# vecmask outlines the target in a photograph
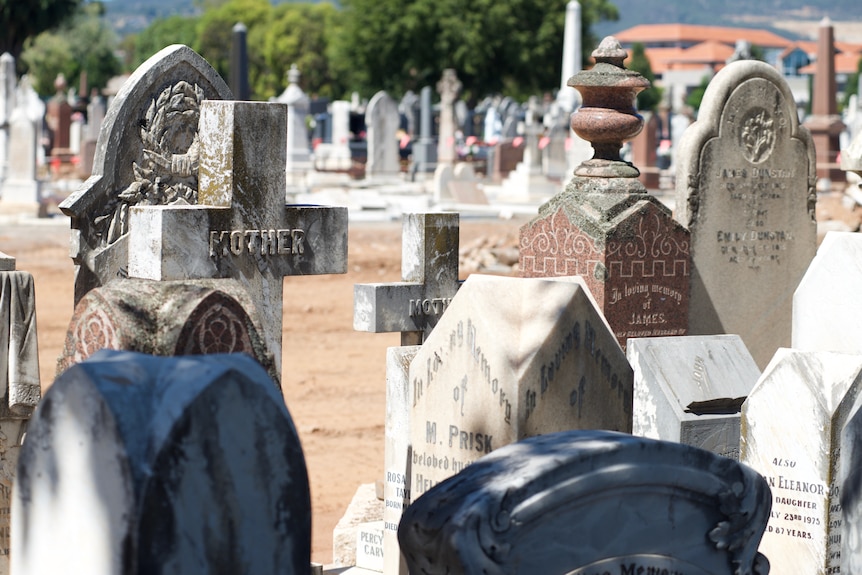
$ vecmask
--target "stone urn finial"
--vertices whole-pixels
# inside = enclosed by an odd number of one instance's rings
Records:
[[[593,158],[582,163],[575,171],[575,176],[584,176],[614,178],[636,178],[640,173],[633,165],[622,160],[619,153],[623,142],[634,138],[643,128],[643,119],[636,112],[636,97],[639,92],[649,87],[651,83],[636,71],[624,69],[623,63],[628,54],[613,36],[605,37],[592,55],[597,64],[591,69],[579,72],[568,80],[567,85],[578,90],[582,96],[583,106],[571,117],[571,127],[580,137],[590,142],[595,151]]]

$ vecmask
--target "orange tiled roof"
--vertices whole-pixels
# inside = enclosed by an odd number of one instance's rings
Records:
[[[855,72],[860,58],[862,54],[858,53],[839,53],[835,55],[835,74],[851,74]],[[808,74],[815,74],[817,62],[814,62],[799,69],[798,73],[803,75]]]
[[[614,35],[623,44],[638,42],[646,43],[655,42],[675,42],[679,43],[713,41],[731,45],[735,45],[736,41],[742,39],[746,40],[757,46],[764,48],[784,48],[789,45],[791,41],[766,30],[681,24],[648,24],[640,25],[621,31]]]
[[[676,60],[679,62],[695,62],[710,63],[719,62],[723,63],[734,54],[734,48],[723,43],[711,40],[702,42],[682,51]]]

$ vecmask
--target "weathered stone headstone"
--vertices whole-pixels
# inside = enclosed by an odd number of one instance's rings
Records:
[[[859,398],[862,387],[862,356],[827,352],[807,352],[782,348],[778,350],[742,407],[741,461],[753,468],[767,479],[773,493],[773,503],[769,526],[759,549],[770,559],[774,573],[837,573],[841,565],[842,515],[838,482],[840,434]]]
[[[397,136],[400,120],[397,105],[393,99],[383,90],[374,95],[367,106],[365,118],[367,130],[367,157],[365,173],[367,178],[372,178],[380,176],[392,176],[400,173],[399,153]]]
[[[173,45],[155,54],[135,71],[114,99],[106,116],[94,162],[93,174],[83,186],[60,204],[60,209],[71,218],[72,233],[71,254],[76,267],[74,300],[76,304],[89,291],[127,273],[128,253],[129,209],[137,204],[197,203],[199,144],[196,137],[201,102],[206,99],[229,99],[231,94],[223,80],[205,60],[186,46]]]
[[[449,188],[449,183],[454,179],[454,169],[452,164],[447,164],[441,163],[435,168],[432,186],[433,188],[433,198],[435,203],[449,202],[454,199]]]
[[[15,105],[15,94],[16,84],[15,61],[11,54],[5,52],[0,55],[0,184],[5,179],[8,167],[9,141],[9,124]]]
[[[33,418],[20,457],[12,510],[12,554],[15,573],[30,575],[64,572],[114,574],[133,573],[175,574],[199,572],[270,573],[306,573],[310,564],[310,500],[306,468],[297,433],[277,387],[256,362],[241,354],[178,358],[159,358],[132,353],[104,351],[65,372],[50,388]]]
[[[492,574],[565,573],[572,575],[736,575],[769,572],[769,560],[756,550],[769,518],[770,492],[764,479],[744,465],[689,446],[600,431],[568,431],[535,437],[501,448],[425,494],[406,510],[398,534],[412,574],[478,573]],[[811,571],[788,570],[796,574]]]
[[[397,531],[402,513],[411,502],[410,483],[412,453],[409,440],[412,397],[409,375],[410,364],[420,349],[419,345],[387,348],[386,365],[386,408],[384,462],[384,497],[383,530],[384,572],[388,575],[400,574],[407,575],[406,565],[400,551],[397,538]]]
[[[582,91],[584,105],[571,119],[572,128],[585,139],[592,141],[596,156],[579,166],[565,190],[540,207],[538,217],[522,227],[520,233],[520,269],[523,277],[582,276],[622,346],[631,337],[669,336],[684,335],[688,324],[689,234],[672,217],[669,209],[649,193],[637,179],[638,170],[618,156],[621,143],[639,133],[642,121],[634,109],[636,93],[650,84],[643,77],[621,67],[626,54],[614,37],[607,37],[593,54],[598,62],[593,69],[574,76],[568,84]]]
[[[0,385],[4,390],[0,403],[0,574],[9,575],[10,543],[9,539],[11,494],[19,453],[27,428],[28,422],[41,396],[36,325],[35,292],[32,274],[22,271],[16,271],[15,259],[0,252]]]
[[[410,366],[411,411],[409,419],[412,458],[409,490],[413,500],[443,479],[462,470],[484,454],[525,437],[569,429],[606,429],[630,432],[632,413],[632,371],[624,354],[580,278],[532,279],[472,275],[466,280],[440,322],[422,346]]]
[[[798,125],[794,100],[786,82],[774,68],[760,61],[737,61],[723,68],[708,85],[697,121],[685,132],[679,153],[676,183],[676,219],[691,231],[691,287],[688,335],[731,333],[740,335],[759,366],[763,368],[778,348],[790,345],[792,294],[814,256],[816,246],[814,150],[808,130]]]
[[[99,134],[106,112],[106,107],[105,100],[97,90],[92,90],[90,97],[90,101],[87,107],[87,121],[86,128],[81,146],[81,157],[79,167],[79,174],[84,178],[88,178],[92,173]]]
[[[286,183],[285,173],[287,106],[275,103],[200,100],[201,92],[183,80],[167,88],[149,108],[142,139],[152,144],[150,131],[186,129],[192,152],[172,156],[172,167],[186,177],[162,180],[136,166],[136,180],[118,196],[123,201],[113,204],[112,225],[100,228],[117,240],[106,247],[122,242],[120,253],[125,259],[123,273],[138,280],[177,283],[152,288],[166,295],[174,290],[181,302],[156,297],[138,299],[141,320],[153,330],[147,334],[85,331],[84,335],[106,341],[147,340],[165,325],[195,330],[197,311],[188,316],[192,324],[174,325],[178,315],[164,316],[172,305],[193,302],[203,319],[229,321],[215,311],[234,310],[227,315],[237,320],[229,325],[259,325],[267,366],[271,355],[276,377],[281,373],[282,287],[283,276],[346,272],[347,209],[285,205]],[[234,293],[227,298],[242,304],[242,315],[233,304],[221,303],[208,314],[191,293],[200,293],[199,288],[213,289],[212,279],[234,279],[248,294],[247,300]],[[121,301],[125,287],[106,285],[90,302],[98,309],[100,300]],[[162,125],[178,104],[196,121],[191,125]],[[202,59],[186,48],[163,55],[167,60],[181,54],[193,61]],[[76,319],[89,317],[83,298],[77,302]],[[248,351],[249,347],[236,338],[222,343],[232,352],[236,344]],[[124,322],[110,318],[93,326],[122,327]],[[171,349],[176,332],[155,339]],[[251,345],[257,349],[251,329],[236,328],[223,334],[248,332]],[[67,349],[75,352],[88,344],[79,340],[67,343]],[[116,127],[106,135],[108,142],[129,126]],[[115,257],[108,257],[105,266],[120,265]],[[72,206],[85,204],[87,197],[76,198]],[[225,282],[224,292],[232,289],[233,282]],[[104,276],[106,272],[96,265],[93,269]],[[73,328],[69,337],[78,337]]]
[[[327,144],[321,143],[315,148],[314,157],[314,164],[317,170],[346,171],[352,167],[351,151],[349,145],[351,136],[350,127],[350,111],[351,103],[347,101],[337,100],[331,103],[332,117],[331,143]]]
[[[402,282],[388,283],[356,284],[354,288],[354,330],[376,333],[402,331],[402,345],[417,345],[422,343],[436,326],[458,289],[459,217],[457,213],[419,213],[403,215],[402,248]]]
[[[90,291],[75,307],[67,333],[64,349],[58,363],[58,374],[102,349],[125,350],[162,356],[198,355],[220,353],[247,353],[263,365],[274,380],[280,380],[275,358],[264,337],[264,328],[254,311],[255,303],[239,282],[234,280],[160,281],[125,279]]]
[[[834,519],[830,515],[830,521],[839,521],[841,526],[840,543],[840,569],[839,573],[859,573],[862,568],[862,532],[859,527],[862,523],[862,478],[860,462],[862,441],[862,412],[859,396],[841,432],[837,453],[839,461],[834,487],[838,500],[837,504],[840,511],[840,518]],[[834,499],[829,505],[836,505]],[[834,552],[834,547],[830,547],[830,552]]]
[[[311,169],[311,159],[306,121],[309,111],[310,101],[299,85],[301,74],[294,63],[288,73],[288,85],[285,91],[274,101],[288,105],[287,148],[286,168],[289,186],[304,186],[304,174]]]
[[[760,371],[739,337],[734,335],[717,335],[631,339],[627,346],[627,357],[634,371],[633,435],[687,444],[733,459],[739,460],[740,424],[740,407],[760,376]]]
[[[525,140],[523,158],[503,183],[502,193],[507,197],[522,200],[528,200],[538,197],[547,197],[557,192],[560,188],[559,184],[548,180],[543,173],[542,158],[542,152],[539,146],[540,137],[544,130],[544,126],[542,122],[540,104],[537,97],[533,96],[529,100],[524,120]]]
[[[862,235],[848,232],[828,232],[818,249],[816,255],[799,283],[793,296],[792,331],[792,348],[807,351],[829,351],[847,353],[862,353],[862,303],[858,297],[862,290],[862,269],[859,264],[862,259]]]
[[[38,149],[41,145],[42,127],[42,119],[45,112],[45,106],[32,88],[26,76],[18,84],[15,99],[16,105],[9,118],[9,139],[8,166],[5,179],[0,184],[0,211],[15,213],[28,213],[34,215],[38,213],[41,196],[42,183],[37,176]]]
[[[455,133],[456,129],[454,111],[454,104],[462,86],[454,69],[444,69],[442,78],[437,84],[437,91],[441,97],[440,107],[439,130],[437,153],[437,162],[452,164],[458,159],[455,147]]]

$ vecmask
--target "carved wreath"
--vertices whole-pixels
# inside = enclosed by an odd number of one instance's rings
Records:
[[[180,81],[164,89],[158,97],[152,100],[145,116],[141,121],[140,135],[143,149],[141,163],[133,162],[134,180],[117,194],[116,198],[108,205],[107,213],[94,219],[104,245],[111,245],[128,232],[128,209],[135,205],[197,204],[197,196],[199,156],[198,123],[201,103],[204,98],[203,89],[184,81]]]

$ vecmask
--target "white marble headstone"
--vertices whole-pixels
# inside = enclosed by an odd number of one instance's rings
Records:
[[[447,310],[410,365],[411,411],[409,418],[411,450],[410,492],[413,500],[440,481],[462,470],[487,452],[526,437],[568,429],[605,429],[631,432],[632,372],[623,352],[580,277],[545,279],[511,278],[472,274],[465,282]]]
[[[742,402],[754,386],[760,375],[760,371],[740,338],[735,335],[639,338],[628,340],[626,352],[634,371],[633,435],[684,443],[739,460],[740,417],[739,413]]]
[[[767,479],[773,495],[771,516],[760,549],[771,561],[773,573],[838,573],[842,535],[840,498],[836,489],[839,463],[840,434],[862,389],[862,355],[780,349],[765,370],[743,406],[742,417],[741,461],[753,468]]]

